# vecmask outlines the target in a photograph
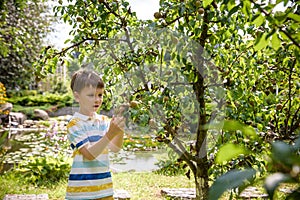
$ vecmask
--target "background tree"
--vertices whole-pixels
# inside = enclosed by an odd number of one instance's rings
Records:
[[[0,30],[1,28],[0,37],[0,82],[2,82],[8,90],[18,88],[25,89],[35,85],[35,68],[31,65],[39,58],[46,34],[50,31],[49,27],[51,23],[51,20],[49,16],[49,11],[45,1],[36,0],[38,1],[16,0],[7,0],[1,1],[0,12],[1,21],[0,22]]]
[[[160,1],[160,10],[154,14],[155,20],[139,21],[126,1],[92,1],[88,2],[77,0],[75,4],[57,7],[55,11],[62,15],[62,19],[73,26],[71,45],[60,51],[51,48],[45,49],[44,56],[37,65],[42,66],[45,72],[52,72],[62,56],[72,55],[72,51],[80,52],[79,61],[93,62],[97,66],[97,57],[109,58],[101,69],[111,88],[131,74],[138,75],[140,71],[148,73],[144,80],[135,85],[133,80],[127,82],[131,86],[129,100],[138,102],[139,111],[129,110],[129,116],[141,124],[150,123],[151,115],[162,115],[157,133],[157,139],[166,143],[178,153],[194,174],[197,199],[208,199],[209,176],[214,179],[225,171],[236,168],[242,169],[250,166],[264,170],[265,161],[256,158],[256,155],[268,154],[268,141],[275,139],[287,139],[292,142],[299,130],[299,38],[295,35],[299,30],[299,3],[292,1],[277,1],[273,4],[259,3],[252,1],[215,1],[211,0],[197,1]],[[182,112],[179,108],[179,99],[186,93],[195,95],[195,105],[198,112],[195,141],[195,146],[189,146],[179,140],[177,136],[183,124]],[[215,114],[212,105],[221,110],[222,100],[215,104],[210,103],[216,98],[210,93],[209,86],[221,82],[226,90],[226,118],[238,120],[251,126],[247,129],[239,123],[226,122],[222,130],[216,133],[208,131],[207,123],[213,121]],[[152,38],[151,31],[157,32],[158,28],[172,30],[166,40],[171,42],[170,48],[158,48]],[[187,89],[177,96],[172,86],[177,77],[181,78],[193,88],[191,93]],[[131,30],[138,28],[145,31],[138,37],[146,37],[147,47],[135,44],[130,38]],[[189,48],[182,47],[190,41],[196,41],[202,48],[196,48],[197,57],[189,57],[183,52]],[[110,41],[120,37],[117,36],[122,34],[119,44],[108,42],[111,46],[105,51],[98,52],[97,56],[91,56],[95,49],[102,48],[102,41]],[[280,12],[274,11],[274,7],[281,2],[288,3],[292,7]],[[165,72],[163,78],[169,84],[164,84],[156,79],[158,72]],[[151,113],[150,107],[160,105],[161,112]],[[217,74],[206,72],[206,69],[218,69]],[[207,150],[203,148],[210,139],[210,145]],[[226,153],[230,154],[225,159],[219,159]],[[151,68],[150,64],[158,64],[158,68]],[[242,183],[246,176],[239,176]],[[253,169],[245,175],[253,175]],[[144,84],[154,82],[158,84]],[[154,38],[160,38],[157,34]],[[190,123],[193,119],[187,119]],[[174,42],[176,47],[172,48]],[[209,160],[207,154],[211,155]]]

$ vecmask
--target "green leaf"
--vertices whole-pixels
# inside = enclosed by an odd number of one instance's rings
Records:
[[[242,146],[229,143],[230,144],[226,144],[220,148],[219,152],[217,154],[216,158],[216,162],[220,164],[225,161],[228,161],[236,157],[241,154],[248,154],[248,151],[243,147]]]
[[[253,127],[243,124],[237,121],[231,120],[226,120],[224,121],[215,123],[211,123],[206,125],[205,128],[210,129],[215,129],[229,131],[242,131],[245,136],[248,136],[252,138],[258,138],[258,136],[256,133],[256,132]]]
[[[290,145],[285,143],[281,141],[277,141],[272,144],[272,156],[275,161],[281,163],[285,165],[290,166],[293,164],[293,160],[294,150]]]
[[[274,195],[274,193],[276,189],[280,184],[281,183],[289,181],[292,178],[289,175],[281,173],[278,172],[278,173],[273,174],[269,176],[266,178],[264,186],[271,200],[273,199]]]
[[[278,50],[280,48],[281,44],[281,42],[279,38],[278,37],[277,33],[274,33],[272,36],[272,41],[271,39],[272,47],[276,50]]]
[[[247,16],[251,15],[250,14],[251,8],[251,2],[248,0],[244,0],[243,2],[242,0],[243,7],[242,8],[242,12]]]
[[[255,129],[253,127],[244,125],[243,127],[244,128],[240,130],[246,135],[252,137],[257,138],[258,136],[256,133]]]
[[[265,20],[265,18],[261,13],[252,23],[256,25],[258,27],[262,25]]]
[[[213,0],[203,0],[203,7],[205,8],[213,2]]]
[[[227,18],[230,18],[231,15],[238,11],[238,10],[240,6],[241,5],[238,5],[234,7],[229,11]]]
[[[259,51],[266,47],[268,44],[266,40],[266,34],[268,33],[264,33],[261,37],[262,38],[258,38],[258,42],[257,43],[254,47],[255,51]]]
[[[178,11],[180,16],[182,16],[184,14],[185,10],[185,6],[181,6],[179,7],[179,11]]]
[[[225,120],[224,123],[223,130],[232,131],[242,130],[243,128],[243,126],[240,122],[232,120]]]
[[[209,200],[214,200],[219,199],[222,195],[222,194],[228,190],[244,185],[246,181],[250,181],[254,179],[256,172],[254,169],[246,169],[244,170],[232,170],[221,176],[214,182],[209,191]]]
[[[227,10],[231,10],[235,5],[235,0],[226,0],[228,1],[224,2],[227,6]]]
[[[297,151],[300,150],[300,135],[295,141],[294,147],[296,152]]]
[[[288,17],[298,22],[300,22],[300,15],[294,14],[295,13],[290,13],[289,12]]]

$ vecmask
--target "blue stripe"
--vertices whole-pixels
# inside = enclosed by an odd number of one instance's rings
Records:
[[[92,161],[88,161],[84,162],[80,161],[74,161],[72,167],[73,168],[86,168],[101,167],[108,167],[109,165],[109,161],[107,160],[100,161],[98,160],[94,160]]]
[[[70,174],[69,179],[70,180],[90,180],[103,179],[111,177],[111,173],[110,172],[106,172],[104,173],[88,174]]]
[[[103,137],[99,135],[96,135],[88,137],[88,140],[91,142],[95,142],[101,139]]]
[[[75,147],[74,145],[74,144],[71,143],[71,147],[73,150],[76,146],[76,148],[78,148],[89,141],[90,142],[95,142],[101,139],[102,137],[103,136],[95,135],[94,136],[90,136],[87,138],[77,143]]]
[[[76,144],[76,148],[78,148],[84,144],[88,142],[88,138],[85,139],[81,141]]]

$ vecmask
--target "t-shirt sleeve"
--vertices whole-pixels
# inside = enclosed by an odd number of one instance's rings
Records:
[[[68,139],[71,145],[72,149],[79,149],[86,145],[89,141],[85,132],[85,131],[80,124],[80,121],[76,119],[72,119],[67,125]]]

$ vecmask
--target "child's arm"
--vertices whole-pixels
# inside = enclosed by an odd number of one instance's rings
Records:
[[[113,119],[111,120],[108,132],[102,137],[99,141],[92,145],[87,145],[79,149],[79,152],[86,158],[90,160],[92,160],[99,156],[107,146],[111,143],[112,143],[110,146],[111,150],[115,152],[121,149],[121,148],[123,141],[124,127],[125,121],[123,117],[113,117]],[[111,145],[112,146],[114,147],[112,149]]]
[[[109,144],[109,148],[111,151],[116,153],[117,152],[121,150],[123,143],[124,130],[122,133],[118,134],[113,138]]]
[[[121,134],[119,134],[112,139],[109,145],[109,149],[113,152],[115,152],[115,153],[121,150],[123,143],[124,132],[125,124],[125,120],[123,116],[125,111],[128,109],[129,105],[125,104],[121,104],[116,110],[115,108],[115,116],[117,117],[113,117],[112,121],[114,118],[118,118],[123,122],[119,123],[119,127],[123,130],[123,133]]]

